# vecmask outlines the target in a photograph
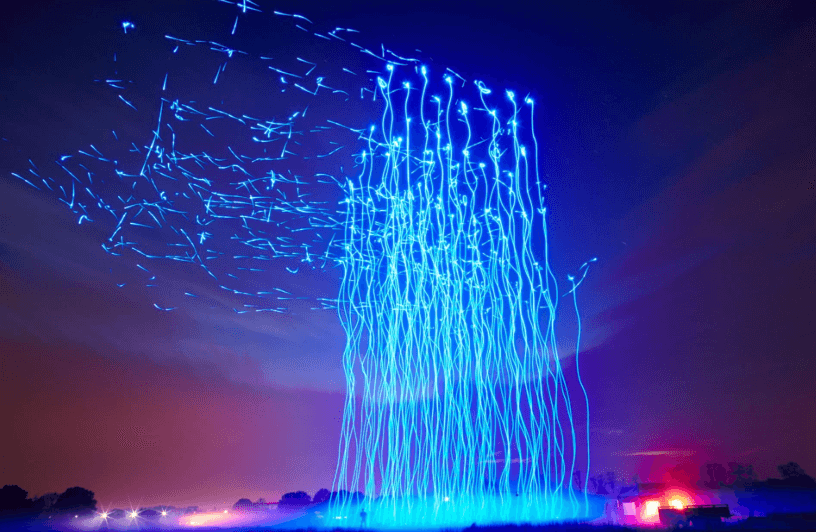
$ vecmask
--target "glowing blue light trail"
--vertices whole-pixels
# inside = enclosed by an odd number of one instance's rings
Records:
[[[316,298],[316,309],[336,311],[347,336],[342,360],[347,389],[328,526],[360,524],[346,519],[365,511],[371,526],[462,525],[497,522],[540,522],[586,516],[588,501],[571,487],[577,462],[589,473],[588,401],[579,371],[580,317],[573,374],[566,375],[556,335],[562,297],[573,298],[566,312],[578,312],[576,289],[587,274],[587,263],[563,295],[550,265],[546,213],[532,98],[508,91],[499,96],[479,80],[471,83],[451,69],[433,73],[418,60],[398,55],[382,46],[379,54],[349,40],[359,32],[342,28],[318,34],[300,24],[315,25],[303,15],[273,12],[277,19],[317,40],[306,59],[291,53],[254,54],[210,40],[166,36],[175,58],[182,43],[187,53],[217,54],[217,68],[201,75],[197,91],[220,91],[212,98],[187,96],[177,85],[189,85],[189,74],[166,71],[148,89],[150,98],[129,96],[139,86],[120,73],[105,80],[131,118],[153,98],[151,130],[138,141],[115,133],[105,149],[100,142],[56,161],[67,177],[41,177],[36,166],[12,176],[39,190],[40,181],[77,215],[78,224],[105,223],[111,234],[101,245],[107,253],[150,261],[164,259],[196,265],[223,291],[252,300],[232,311],[287,313],[289,304],[305,298],[281,287],[256,285],[315,269],[339,269],[338,293]],[[242,109],[227,97],[233,72],[255,66],[254,74],[241,70],[244,79],[274,83],[281,93],[277,106]],[[330,46],[357,53],[354,63],[332,69],[318,52]],[[240,10],[228,32],[234,39],[240,17],[263,13],[255,2],[220,0]],[[170,313],[179,307],[171,301],[156,301],[155,309]],[[121,23],[127,39],[139,34],[133,23]],[[578,383],[580,411],[575,405],[570,383]],[[158,282],[150,268],[135,264],[151,276],[146,287]],[[586,434],[576,432],[577,419],[587,427]],[[182,296],[202,299],[187,290]]]
[[[353,514],[360,505],[353,492],[379,493],[379,500],[362,503],[374,524],[416,526],[429,522],[454,526],[474,522],[539,522],[582,515],[588,501],[578,500],[571,486],[579,444],[574,425],[572,402],[558,352],[555,330],[559,293],[547,256],[536,257],[535,247],[547,248],[546,219],[533,125],[534,100],[526,98],[520,107],[513,92],[506,92],[507,114],[502,119],[488,87],[476,82],[477,105],[472,108],[455,93],[451,76],[443,77],[447,95],[427,97],[431,85],[426,68],[416,67],[417,89],[408,79],[396,84],[397,67],[389,63],[383,76],[376,79],[377,91],[385,103],[380,122],[366,133],[361,172],[346,182],[343,268],[338,311],[347,336],[344,364],[348,386],[335,489],[349,494],[337,500],[332,511],[339,516]],[[522,127],[533,147],[530,154],[519,133]]]

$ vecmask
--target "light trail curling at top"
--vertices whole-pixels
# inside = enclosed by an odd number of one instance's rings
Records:
[[[141,24],[125,21],[117,31],[123,52],[113,58],[110,75],[95,81],[108,87],[121,112],[109,137],[56,160],[60,172],[49,178],[36,166],[14,176],[56,197],[76,214],[79,225],[93,222],[111,230],[101,246],[110,254],[129,257],[157,283],[150,262],[168,260],[196,265],[220,288],[247,299],[235,312],[286,312],[295,299],[313,299],[317,308],[336,311],[347,336],[343,364],[348,384],[328,526],[360,523],[333,519],[365,512],[368,526],[451,526],[502,522],[533,523],[587,516],[588,500],[571,486],[577,463],[589,471],[588,430],[588,405],[579,370],[580,318],[573,376],[565,374],[555,333],[560,313],[577,311],[576,289],[588,271],[586,263],[562,290],[550,265],[545,205],[532,98],[491,88],[386,49],[372,50],[356,43],[357,31],[345,28],[317,32],[306,16],[276,12],[246,0],[222,3],[233,12],[221,40],[164,34],[167,61],[136,62]],[[274,286],[258,286],[271,263],[276,273],[296,276],[310,269],[337,270],[339,292],[315,298]],[[269,53],[234,47],[249,17],[268,17],[279,42]],[[169,312],[179,306],[172,296],[154,305]],[[149,120],[150,131],[137,128]]]

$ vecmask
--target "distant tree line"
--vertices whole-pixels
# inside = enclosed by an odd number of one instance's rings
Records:
[[[702,483],[705,487],[712,490],[723,489],[732,489],[740,504],[748,509],[751,516],[758,512],[762,514],[810,512],[816,511],[816,479],[807,474],[798,463],[791,462],[777,466],[780,478],[769,478],[763,481],[758,480],[752,466],[729,462],[727,470],[721,463],[706,463],[705,470],[707,478]]]
[[[663,481],[685,485],[690,488],[697,487],[712,490],[727,488],[767,487],[801,489],[809,490],[816,489],[816,479],[808,475],[798,463],[792,462],[777,466],[781,478],[769,478],[764,481],[759,481],[753,465],[730,462],[726,466],[719,463],[708,463],[701,467],[699,481],[690,470],[698,467],[691,464],[679,465],[667,472]],[[614,495],[637,486],[640,482],[637,476],[633,477],[631,483],[621,482],[612,471],[588,477],[588,484],[584,486],[585,475],[581,471],[575,470],[573,476],[573,486],[578,492],[586,489],[591,493],[602,495]]]
[[[97,507],[97,502],[92,491],[79,487],[71,487],[61,494],[55,493],[48,493],[39,497],[29,498],[26,490],[16,485],[5,485],[0,490],[0,518],[4,519],[15,518],[26,518],[35,517],[44,514],[63,514],[86,515],[94,513]]]
[[[708,479],[703,482],[704,486],[710,489],[718,489],[724,487],[734,487],[741,488],[762,484],[771,487],[810,489],[816,489],[816,479],[808,475],[798,463],[792,462],[777,466],[781,478],[770,478],[763,482],[759,482],[752,466],[731,462],[727,470],[721,463],[707,463],[705,467]]]
[[[324,504],[333,499],[342,496],[344,500],[361,501],[365,495],[361,492],[350,493],[346,491],[332,492],[324,488],[319,490],[312,497],[306,491],[296,491],[284,493],[281,497],[278,503],[278,508],[283,509],[296,509]],[[249,498],[241,498],[233,505],[233,509],[237,511],[248,511],[260,509],[264,509],[269,505],[262,499],[254,503]]]
[[[611,497],[617,497],[622,493],[635,488],[638,483],[637,477],[633,478],[630,484],[617,478],[616,474],[611,471],[594,475],[588,478],[588,482],[585,487],[585,476],[583,472],[577,470],[573,472],[573,488],[578,491],[582,491],[586,488],[589,493]]]
[[[750,515],[765,515],[816,512],[816,479],[806,473],[800,465],[794,462],[789,462],[778,466],[779,477],[759,480],[753,466],[736,462],[730,462],[725,465],[718,463],[708,463],[699,467],[700,475],[694,473],[698,466],[691,463],[681,464],[666,472],[660,484],[672,484],[692,490],[728,491],[733,493],[739,504],[747,509]],[[609,498],[617,498],[637,494],[644,485],[635,476],[630,483],[619,481],[613,472],[609,472],[590,476],[585,486],[585,475],[579,471],[575,471],[573,477],[573,488],[579,491],[585,491]]]

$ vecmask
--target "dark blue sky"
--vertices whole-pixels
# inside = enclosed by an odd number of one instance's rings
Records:
[[[305,14],[317,25],[358,28],[366,44],[414,52],[472,79],[536,96],[555,270],[564,276],[590,257],[599,257],[579,296],[585,319],[584,375],[590,392],[593,459],[599,469],[657,479],[675,463],[699,465],[711,460],[753,462],[764,476],[774,474],[776,464],[794,460],[816,474],[813,305],[816,264],[816,131],[814,118],[816,21],[793,2],[620,3],[564,2],[532,10],[526,3],[408,2],[275,3],[270,9]],[[106,255],[98,246],[110,233],[92,224],[76,225],[76,218],[62,204],[9,175],[27,167],[29,157],[41,168],[60,155],[98,141],[112,122],[125,134],[149,134],[155,118],[145,112],[125,121],[94,79],[111,63],[109,51],[128,44],[117,29],[122,20],[134,20],[137,33],[228,31],[233,20],[218,3],[166,3],[161,14],[147,3],[105,2],[82,4],[49,2],[35,11],[19,4],[3,19],[0,97],[0,325],[2,425],[16,427],[13,438],[3,441],[0,482],[20,485],[33,492],[59,491],[76,484],[93,489],[103,503],[230,503],[242,496],[274,498],[280,492],[301,488],[311,492],[332,482],[343,385],[341,368],[342,330],[332,313],[236,314],[229,309],[240,303],[197,272],[168,263],[153,266],[173,289],[199,293],[206,302],[183,302],[170,314],[152,307],[164,295],[146,287],[133,263]],[[309,292],[332,292],[337,274],[316,272],[290,286]],[[162,68],[149,49],[135,47],[123,53],[146,74]],[[241,29],[254,46],[287,46],[248,21]],[[246,91],[246,106],[261,105],[254,92]]]

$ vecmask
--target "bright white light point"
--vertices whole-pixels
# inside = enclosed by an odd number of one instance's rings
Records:
[[[227,514],[228,512],[228,510],[224,510],[223,514],[224,513]]]
[[[444,502],[449,502],[450,498],[447,496],[443,498]]]
[[[130,517],[133,518],[134,518],[138,517],[138,513],[134,511],[130,513]]]
[[[427,72],[427,70],[425,66],[422,66],[421,68],[421,72],[424,76]]]
[[[684,505],[682,501],[678,499],[673,499],[675,500],[670,501],[670,506],[671,506],[679,510],[683,510],[684,509]]]
[[[393,69],[393,65],[389,64],[388,64],[386,68],[388,69],[386,70],[392,71]]]
[[[448,76],[447,76],[444,78],[447,83],[452,83],[452,78]]]
[[[103,519],[107,519],[108,515],[108,513],[107,512],[103,512],[101,515],[101,516]]]

